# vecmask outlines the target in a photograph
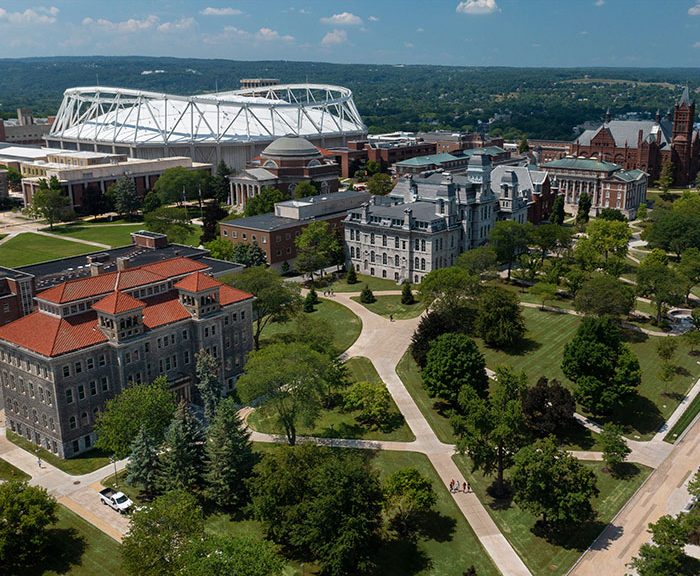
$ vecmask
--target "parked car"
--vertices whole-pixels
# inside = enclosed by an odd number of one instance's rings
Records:
[[[102,503],[109,506],[115,510],[123,514],[127,513],[134,503],[121,491],[117,492],[110,488],[105,488],[99,492]]]

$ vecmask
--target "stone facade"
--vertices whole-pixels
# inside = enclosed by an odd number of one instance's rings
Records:
[[[149,382],[163,374],[179,398],[192,401],[194,393],[196,353],[204,349],[219,359],[221,380],[226,391],[233,389],[237,375],[242,371],[246,355],[252,348],[252,296],[224,285],[198,271],[184,275],[181,270],[196,268],[189,259],[180,258],[178,262],[161,262],[154,268],[132,269],[129,278],[118,273],[107,284],[131,286],[104,294],[96,278],[82,279],[56,286],[37,295],[38,311],[0,328],[0,380],[8,429],[62,457],[70,457],[90,449],[95,444],[94,421],[106,402],[132,383]],[[57,295],[70,293],[81,297],[57,304]]]

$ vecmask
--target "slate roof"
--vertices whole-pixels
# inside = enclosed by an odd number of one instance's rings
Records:
[[[565,169],[578,170],[601,171],[610,172],[621,169],[619,165],[613,163],[590,159],[574,158],[566,157],[543,164],[543,168],[548,169],[554,168]]]
[[[622,147],[637,148],[639,131],[642,130],[643,136],[643,140],[650,139],[656,141],[656,136],[659,131],[661,135],[659,146],[663,148],[670,145],[672,138],[672,125],[669,120],[664,119],[659,123],[652,120],[613,120],[600,126],[596,129],[584,131],[575,141],[582,146],[589,146],[592,140],[603,128],[607,128],[611,133],[617,147]]]
[[[448,153],[439,153],[436,154],[410,158],[396,163],[397,166],[422,166],[458,160],[461,158]]]

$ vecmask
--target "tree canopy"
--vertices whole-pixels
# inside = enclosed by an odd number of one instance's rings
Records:
[[[598,316],[610,315],[618,317],[628,315],[635,306],[635,294],[633,288],[614,277],[607,274],[595,274],[585,281],[577,291],[574,300],[574,306],[577,311],[587,315]]]
[[[508,274],[507,278],[510,280],[512,266],[519,255],[527,250],[528,241],[530,236],[532,225],[528,223],[526,224],[521,224],[512,220],[503,220],[497,222],[491,232],[489,240],[496,254],[498,262],[507,265]]]
[[[263,187],[259,194],[251,197],[247,198],[244,210],[245,217],[254,216],[260,214],[270,213],[274,211],[274,204],[289,199],[286,195],[277,188]]]
[[[107,190],[106,195],[119,216],[130,218],[139,210],[141,202],[136,190],[134,180],[128,176],[123,176],[111,185]]]
[[[144,223],[147,229],[150,231],[167,235],[170,242],[175,243],[184,243],[194,229],[191,224],[185,208],[180,208],[165,206],[160,207],[144,214]]]
[[[48,183],[46,179],[40,179],[38,188],[33,195],[30,210],[36,217],[46,220],[51,230],[56,222],[64,219],[69,212],[70,201],[68,197],[64,195],[60,183],[56,177],[53,175]]]
[[[297,251],[296,267],[300,272],[309,274],[312,280],[315,272],[323,269],[333,264],[340,248],[338,238],[327,221],[317,221],[310,222],[295,240]]]
[[[478,300],[477,315],[475,327],[478,334],[488,346],[501,349],[512,347],[522,339],[525,333],[525,326],[517,295],[503,288],[495,286],[485,288]]]

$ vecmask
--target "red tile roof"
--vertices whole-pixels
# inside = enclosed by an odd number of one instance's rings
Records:
[[[175,284],[175,288],[184,290],[190,292],[197,292],[222,286],[222,283],[216,280],[211,277],[200,272],[197,272],[184,278]]]
[[[252,294],[243,291],[224,284],[222,284],[219,291],[219,299],[222,306],[246,300],[252,298]]]
[[[145,303],[125,293],[118,291],[116,291],[92,305],[92,309],[109,314],[117,314],[145,307]]]
[[[71,280],[38,293],[36,297],[50,302],[61,304],[110,293],[115,290],[125,290],[161,281],[168,278],[175,277],[196,271],[200,271],[209,268],[206,264],[183,257],[178,257],[118,272],[111,272],[92,277]]]
[[[44,356],[56,356],[108,341],[106,337],[97,327],[96,314],[91,312],[65,318],[62,318],[36,311],[0,328],[0,339],[6,340],[22,347],[36,352]]]
[[[171,292],[151,298],[146,300],[147,305],[143,313],[143,320],[146,327],[151,329],[192,317],[180,302],[177,292],[171,291]]]

